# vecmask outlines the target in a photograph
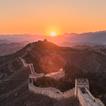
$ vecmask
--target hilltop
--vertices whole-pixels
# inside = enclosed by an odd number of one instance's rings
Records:
[[[62,80],[62,86],[60,83],[60,89],[65,90],[70,89],[74,87],[74,82],[75,78],[88,78],[90,82],[90,87],[93,94],[101,99],[105,102],[106,100],[106,82],[105,84],[106,78],[106,48],[104,47],[83,47],[78,48],[62,47],[58,46],[46,40],[42,41],[41,41],[30,43],[20,50],[13,54],[6,56],[4,56],[0,57],[0,95],[4,95],[5,96],[0,96],[0,105],[7,106],[14,106],[14,104],[19,103],[17,106],[21,106],[25,105],[29,103],[30,104],[32,100],[31,95],[28,90],[27,87],[27,81],[29,73],[30,73],[28,69],[25,69],[19,59],[19,57],[21,57],[25,59],[27,63],[33,63],[36,72],[39,73],[43,72],[44,73],[49,73],[58,71],[61,68],[63,68],[66,74],[64,78]],[[53,104],[55,100],[49,100],[51,101],[47,104]],[[5,104],[10,101],[10,105]],[[40,96],[40,99],[41,97],[43,102],[43,97]],[[40,83],[44,82],[43,81],[42,79]],[[48,81],[52,80],[50,79],[46,80]],[[5,94],[9,94],[6,97]],[[65,84],[67,85],[65,87],[64,83]],[[37,104],[35,102],[34,101],[35,105]],[[47,98],[47,102],[49,98]],[[36,105],[40,106],[40,104]],[[8,93],[11,92],[13,93]]]

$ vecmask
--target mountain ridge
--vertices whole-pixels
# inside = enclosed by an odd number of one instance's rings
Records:
[[[4,82],[0,83],[1,89],[0,87],[1,93],[4,88],[4,91],[2,92],[8,92],[12,90],[12,89],[16,89],[16,86],[19,87],[21,83],[27,80],[28,78],[29,72],[29,68],[25,69],[19,59],[19,57],[21,57],[26,60],[27,63],[32,63],[34,66],[36,72],[39,73],[43,72],[44,73],[49,73],[58,71],[61,68],[63,68],[65,72],[65,76],[58,84],[60,85],[60,89],[65,90],[70,89],[74,87],[74,84],[75,78],[88,78],[90,82],[90,84],[91,92],[97,97],[98,97],[103,100],[104,104],[106,99],[105,96],[105,92],[106,70],[106,55],[102,54],[102,53],[97,51],[95,48],[88,47],[81,49],[83,48],[76,48],[64,47],[58,46],[46,40],[42,41],[40,41],[28,44],[23,48],[17,52],[8,56],[6,56],[0,57],[0,80],[2,81],[6,79],[7,77],[10,78],[6,83]],[[18,92],[21,92],[22,94],[23,89],[16,91],[14,95],[13,93],[12,96],[16,95],[12,101],[17,100],[17,95],[22,95]],[[5,99],[1,98],[0,101],[4,101],[0,104],[2,105],[6,103],[5,102],[6,100],[12,103],[11,99],[7,98]],[[106,53],[106,48],[97,48],[101,51],[102,51],[105,53]],[[18,102],[21,103],[22,98],[24,98],[27,93],[24,96],[24,93]],[[13,85],[12,88],[6,89],[6,87],[8,87],[10,83]],[[31,99],[28,100],[24,99],[24,102],[29,101],[30,104]],[[49,79],[48,78],[47,83],[48,81],[52,83],[51,79]],[[2,86],[6,84],[8,84],[6,86]],[[25,89],[26,89],[27,83],[25,86]],[[27,92],[29,91],[27,90],[26,90],[24,91]],[[20,106],[22,105],[18,105],[16,106]],[[41,84],[43,83],[41,82],[40,82]],[[11,96],[12,95],[8,96],[11,97]],[[104,51],[102,50],[103,49],[104,49]],[[9,105],[4,105],[7,106]]]

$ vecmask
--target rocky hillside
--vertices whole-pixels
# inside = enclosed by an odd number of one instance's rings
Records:
[[[74,82],[75,78],[88,78],[90,82],[90,84],[91,92],[96,96],[102,99],[105,104],[106,98],[106,70],[106,51],[105,47],[86,47],[78,48],[60,47],[45,40],[44,41],[40,41],[32,43],[29,44],[22,49],[15,53],[11,55],[5,56],[0,57],[0,106],[14,106],[15,103],[15,106],[34,106],[32,105],[38,106],[42,106],[42,104],[31,101],[36,101],[31,96],[27,88],[27,82],[29,71],[29,69],[24,68],[19,58],[20,57],[24,58],[28,63],[33,63],[36,72],[41,73],[39,72],[48,73],[55,72],[62,68],[64,69],[66,74],[62,81],[63,84],[60,84],[59,88],[65,90],[69,89],[74,87]],[[55,100],[48,100],[51,98],[45,98],[44,101],[50,101],[48,102],[44,102],[48,104],[43,104],[43,106],[52,106],[55,102],[56,104]],[[43,101],[43,96],[39,95],[40,96],[35,97],[38,101],[41,97]],[[46,80],[44,81],[50,82],[51,79],[49,80],[44,79]],[[39,84],[40,83],[41,83],[45,80],[40,80]],[[66,103],[70,102],[67,100],[64,102],[68,101]],[[59,84],[59,83],[60,82],[56,83]],[[64,106],[68,106],[68,104],[67,105]],[[54,86],[52,83],[51,84]]]

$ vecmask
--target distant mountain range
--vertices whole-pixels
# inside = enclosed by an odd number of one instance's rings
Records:
[[[78,34],[76,33],[64,33],[63,35],[56,37],[53,38],[44,36],[42,35],[34,34],[36,35],[32,34],[34,35],[27,34],[17,35],[0,35],[0,40],[2,40],[2,42],[5,40],[13,42],[19,42],[26,41],[31,42],[44,39],[47,38],[49,40],[53,39],[51,40],[55,42],[56,42],[56,39],[58,44],[58,42],[61,43],[63,45],[64,43],[64,45],[68,44],[70,46],[71,43],[84,44],[91,44],[102,45],[106,45],[106,31],[99,31],[97,32],[90,32]]]
[[[77,44],[84,45],[84,44],[91,45],[106,45],[106,31],[100,31],[96,32],[91,32],[78,34],[74,33],[66,33],[63,35],[64,39],[64,42],[61,42],[62,45],[65,46],[63,45],[68,46],[69,46]]]
[[[96,32],[91,32],[78,34],[76,33],[66,33],[60,36],[52,38],[51,37],[47,37],[48,40],[57,44],[61,46],[65,46],[69,47],[76,46],[88,45],[89,46],[102,45],[106,45],[106,31],[100,31]],[[35,35],[21,34],[23,35],[0,35],[0,55],[3,55],[10,54],[14,52],[15,52],[21,48],[25,46],[25,44],[32,42],[34,42],[38,40],[41,40],[46,38],[46,36],[38,35],[37,34]]]
[[[4,40],[3,42],[2,40],[2,44],[0,39],[0,41],[0,56],[8,55],[14,53],[24,47],[28,42],[9,42]]]

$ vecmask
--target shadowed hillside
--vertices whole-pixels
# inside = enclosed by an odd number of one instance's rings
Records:
[[[0,57],[0,96],[0,106],[14,106],[15,103],[16,105],[17,106],[42,106],[42,104],[36,102],[31,102],[34,100],[42,98],[42,99],[41,103],[43,102],[43,97],[43,96],[38,96],[34,95],[35,99],[34,98],[29,92],[27,88],[27,82],[29,73],[30,73],[28,68],[26,69],[22,64],[19,58],[20,57],[24,58],[28,63],[33,63],[36,72],[39,73],[43,72],[44,73],[49,73],[58,71],[61,68],[63,68],[65,72],[65,76],[60,82],[56,82],[55,80],[43,78],[45,79],[39,79],[38,84],[41,86],[49,86],[59,85],[58,88],[64,91],[70,89],[74,87],[74,82],[75,78],[88,78],[90,82],[90,88],[92,93],[96,96],[102,99],[105,104],[106,98],[106,82],[105,84],[106,78],[106,50],[104,47],[93,47],[92,48],[87,46],[85,49],[85,47],[75,48],[64,47],[60,47],[45,40],[46,41],[40,41],[28,44],[28,45],[14,54],[8,56]],[[73,104],[70,99],[70,102],[67,100],[61,102],[61,101],[57,103],[55,100],[51,100],[51,99],[47,97],[48,102],[44,102],[48,104],[43,104],[43,106],[57,106],[57,104],[64,104],[64,106],[69,106],[67,105]],[[44,97],[44,101],[46,101],[46,98]],[[73,97],[72,101],[74,101]],[[75,102],[74,103],[78,103],[76,102]],[[6,103],[11,103],[9,104]],[[77,106],[76,104],[74,105]]]

